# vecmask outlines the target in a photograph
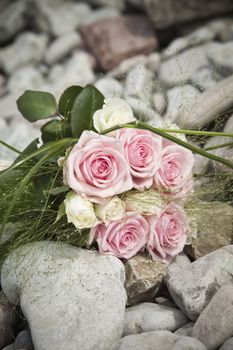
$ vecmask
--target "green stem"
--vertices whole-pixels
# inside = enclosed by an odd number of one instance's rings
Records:
[[[23,190],[33,175],[37,172],[41,165],[53,155],[59,152],[63,145],[62,143],[55,147],[54,147],[39,160],[30,170],[27,174],[22,180],[19,186],[15,192],[5,215],[4,216],[0,231],[0,239],[5,227],[5,226],[8,221],[12,211],[13,210],[17,200],[20,196]],[[18,164],[21,163],[20,161]]]
[[[7,148],[18,154],[22,154],[22,152],[21,152],[12,146],[8,144],[2,140],[0,140],[0,144],[1,144]]]
[[[192,151],[193,152],[198,154],[211,160],[216,161],[225,165],[233,169],[233,163],[230,161],[223,158],[207,152],[180,139],[172,135],[171,135],[164,131],[164,129],[154,127],[146,124],[140,121],[136,121],[136,122],[128,124],[123,124],[115,126],[104,131],[104,132],[101,133],[104,134],[123,128],[135,128],[148,130],[165,138],[179,145]],[[220,132],[221,136],[225,136],[225,133],[221,133]],[[227,134],[232,136],[228,136],[233,138],[233,134]],[[176,128],[173,132],[177,133],[177,132]]]
[[[212,146],[205,148],[204,147],[204,151],[214,150],[217,149],[226,147],[231,146],[233,146],[233,142],[229,142],[227,143],[220,144],[218,145]]]

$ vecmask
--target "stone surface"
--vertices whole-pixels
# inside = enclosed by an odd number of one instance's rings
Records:
[[[147,58],[147,56],[141,54],[139,55],[138,55],[125,59],[118,64],[115,68],[108,72],[108,75],[112,77],[123,78],[125,77],[126,73],[127,73],[135,66],[141,64],[146,64]]]
[[[220,3],[212,0],[206,0],[204,3],[200,0],[178,0],[174,2],[173,0],[144,0],[139,2],[146,10],[151,20],[154,24],[157,29],[163,29],[179,23],[184,23],[191,22],[197,20],[223,14],[233,10],[233,5],[231,0],[224,0]]]
[[[11,305],[1,290],[0,293],[0,348],[1,348],[13,342],[14,337],[14,333],[13,328],[16,324],[18,320],[18,318],[13,305]]]
[[[209,59],[211,63],[213,63],[216,68],[223,74],[232,74],[233,72],[233,64],[232,60],[233,52],[233,42],[229,41],[231,42],[224,43],[220,43],[212,49],[210,49],[207,53]]]
[[[103,95],[107,98],[118,97],[122,97],[123,92],[123,88],[120,82],[115,79],[111,77],[103,77],[96,81],[94,85],[95,85],[98,90],[102,92]]]
[[[137,65],[131,69],[128,73],[126,77],[125,86],[125,92],[126,96],[133,96],[148,103],[151,99],[153,87],[153,77],[152,72],[146,69],[145,65],[139,64],[141,65]]]
[[[11,344],[3,348],[2,350],[15,350],[15,348],[14,343]],[[26,349],[22,349],[20,350],[24,350]]]
[[[163,120],[161,116],[152,108],[151,108],[150,104],[137,98],[133,97],[126,97],[126,100],[130,105],[134,113],[135,117],[141,120],[145,121],[153,126],[162,127],[163,123]]]
[[[15,350],[19,349],[34,350],[34,348],[31,337],[30,332],[27,330],[22,330],[17,336],[15,340]]]
[[[207,202],[199,201],[187,209],[187,213],[191,220],[195,220],[196,229],[195,236],[192,237],[192,243],[189,252],[192,257],[196,259],[220,248],[224,246],[229,245],[233,243],[233,207],[226,203],[214,201],[212,202]]]
[[[32,20],[37,28],[41,31],[46,31],[50,33],[54,36],[59,36],[71,32],[75,30],[84,23],[86,19],[92,12],[89,5],[86,3],[81,3],[70,1],[56,1],[54,2],[46,0],[33,0],[30,5],[30,9]]]
[[[210,302],[201,314],[197,320],[193,328],[192,336],[193,336],[203,342],[208,350],[215,350],[221,345],[229,338],[233,336],[233,284],[232,284],[221,287],[215,294]]]
[[[226,341],[224,343],[219,349],[220,350],[232,350],[233,348],[233,337],[230,338]]]
[[[233,276],[233,244],[222,248],[203,257],[190,264],[186,265],[183,269],[172,275],[167,281],[167,285],[173,299],[183,312],[192,320],[196,320],[200,314],[208,304],[218,289],[224,285],[232,282]]]
[[[141,53],[146,54],[157,48],[157,39],[146,17],[142,16],[132,15],[130,16],[121,16],[114,18],[108,19],[82,27],[80,29],[85,41],[98,60],[100,65],[103,70],[111,70],[118,64],[125,59]]]
[[[182,336],[190,336],[190,337],[192,336],[192,332],[194,324],[194,322],[190,322],[188,323],[182,327],[176,330],[175,333],[176,334]]]
[[[118,9],[118,10],[123,11],[125,7],[125,0],[94,0],[88,0],[88,2],[94,5],[101,6],[105,6],[105,5]]]
[[[165,86],[171,87],[177,85],[181,85],[189,81],[200,68],[207,65],[208,61],[206,57],[206,49],[205,45],[201,45],[194,48],[191,48],[161,63],[159,71],[159,79]]]
[[[166,108],[166,97],[164,93],[162,92],[157,92],[153,94],[152,99],[153,105],[156,111],[160,114],[163,115]]]
[[[19,0],[9,4],[5,9],[1,10],[0,8],[0,45],[5,44],[15,37],[18,33],[26,27],[25,15],[27,7],[27,1],[23,0]]]
[[[79,46],[82,44],[82,40],[80,35],[76,32],[69,32],[71,33],[66,33],[62,35],[51,43],[51,44],[46,51],[45,56],[45,62],[50,65],[60,61],[62,59],[66,56],[71,53],[74,48]]]
[[[194,106],[196,105],[196,101],[200,94],[200,93],[196,88],[189,84],[185,84],[185,85],[175,87],[167,91],[168,106],[166,112],[166,118],[167,118],[173,122],[175,122],[180,119],[182,115],[195,115],[195,111]]]
[[[143,350],[141,349],[148,350],[153,350],[157,349],[164,350],[206,350],[205,346],[201,342],[196,339],[189,337],[179,336],[167,331],[158,331],[154,332],[150,332],[139,334],[126,336],[116,343],[110,350]]]
[[[28,66],[22,67],[16,70],[10,77],[7,84],[7,89],[9,93],[14,93],[12,94],[18,95],[22,94],[25,90],[29,89],[34,90],[43,90],[44,84],[45,84],[43,76],[40,71],[36,67],[32,66]]]
[[[0,50],[0,67],[7,73],[11,73],[17,69],[28,64],[32,64],[36,63],[40,61],[43,55],[48,41],[48,37],[44,34],[37,34],[30,32],[24,32],[17,37],[13,44],[9,45],[5,47]]]
[[[176,123],[182,128],[189,129],[197,129],[202,128],[218,116],[229,110],[233,107],[233,100],[231,97],[233,93],[233,75],[223,80],[217,84],[213,88],[208,90],[204,92],[197,98],[196,103],[193,109],[196,112],[193,114],[188,114],[190,113],[180,115]]]
[[[4,325],[0,324],[0,348],[2,349],[3,347],[8,345],[12,343],[14,339],[14,332],[11,326]]]
[[[167,271],[165,265],[159,262],[154,262],[148,257],[144,255],[137,255],[125,262],[126,279],[125,286],[128,298],[127,305],[132,305],[137,303],[141,301],[149,301],[153,299]]]
[[[220,75],[218,75],[218,73],[212,67],[206,66],[197,71],[192,78],[192,84],[196,87],[197,87],[202,91],[210,89],[214,87],[221,79]]]
[[[122,334],[127,335],[134,334],[153,331],[164,330],[174,331],[179,328],[188,323],[188,319],[181,311],[177,309],[164,306],[153,303],[148,303],[144,303],[130,307],[126,310],[124,330]]]
[[[105,19],[110,18],[116,17],[120,15],[119,10],[109,5],[97,9],[87,16],[83,24],[85,25],[101,21]]]
[[[44,350],[66,350],[68,343],[70,348],[81,348],[85,350],[103,349],[108,350],[114,342],[121,337],[125,312],[126,294],[123,286],[124,280],[124,268],[120,260],[112,256],[105,256],[95,252],[80,249],[64,243],[47,242],[43,241],[26,245],[14,251],[4,262],[1,274],[1,285],[11,303],[20,303],[23,312],[29,324],[35,349]]]

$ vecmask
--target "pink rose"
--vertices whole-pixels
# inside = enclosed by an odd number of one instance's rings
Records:
[[[177,195],[178,192],[186,193],[191,189],[190,184],[191,184],[190,180],[192,176],[192,170],[194,163],[194,158],[192,152],[189,150],[173,143],[169,144],[165,143],[165,146],[162,151],[161,160],[161,164],[159,170],[155,173],[154,180],[154,185],[160,190],[165,193],[172,195],[172,194]],[[185,190],[189,188],[188,191]]]
[[[113,255],[122,258],[128,259],[135,255],[144,247],[148,240],[149,232],[149,226],[146,220],[142,215],[132,212],[128,212],[122,220],[111,221],[108,225],[104,224],[100,224],[92,229],[90,235],[91,239],[90,242],[95,238],[98,244],[99,249],[100,253],[105,253]]]
[[[160,160],[162,149],[162,139],[160,136],[156,135],[151,132],[146,130],[132,129],[121,129],[116,132],[116,138],[119,138],[123,142],[125,150],[125,156],[130,167],[130,171],[132,176],[134,188],[140,190],[147,189],[151,187],[153,183],[153,176],[160,166]]]
[[[175,256],[183,250],[187,238],[186,234],[187,230],[187,221],[184,210],[183,208],[176,204],[171,202],[167,206],[164,210],[159,217],[152,215],[154,216],[147,217],[148,222],[150,226],[150,233],[147,248],[154,261],[168,262]]]
[[[91,131],[84,131],[81,136],[78,142],[71,151],[68,156],[64,166],[64,171],[65,177],[64,182],[72,188],[76,192],[81,194],[94,202],[99,203],[103,202],[106,198],[126,191],[132,189],[132,180],[130,174],[129,167],[124,157],[124,150],[122,142],[111,137],[103,136]]]

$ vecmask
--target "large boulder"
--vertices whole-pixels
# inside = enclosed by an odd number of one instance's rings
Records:
[[[71,349],[76,350],[80,349],[87,350],[107,350],[121,337],[123,329],[126,299],[126,294],[124,288],[124,266],[116,257],[101,255],[97,252],[80,249],[64,243],[50,242],[44,241],[26,245],[13,252],[5,261],[2,268],[1,279],[2,287],[9,300],[15,304],[20,303],[23,312],[29,324],[35,350],[67,350],[67,346]]]

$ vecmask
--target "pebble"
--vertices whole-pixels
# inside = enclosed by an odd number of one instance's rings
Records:
[[[132,109],[134,113],[135,117],[148,123],[154,126],[161,127],[163,124],[163,120],[161,116],[146,102],[134,97],[126,97],[126,101],[128,102]]]
[[[196,320],[200,314],[208,304],[218,289],[222,286],[231,282],[233,278],[233,245],[229,245],[202,257],[192,263],[187,265],[181,270],[171,276],[167,281],[167,285],[170,293],[175,302],[180,308],[189,318],[191,320]]]
[[[128,73],[134,66],[142,64],[146,64],[147,58],[146,56],[141,54],[142,55],[136,55],[136,56],[125,59],[119,63],[116,67],[108,72],[108,75],[112,77],[120,78],[124,78],[127,72]]]
[[[166,97],[164,93],[162,92],[157,92],[153,94],[152,99],[153,105],[156,111],[161,115],[163,115],[165,111],[166,107]]]
[[[11,74],[7,84],[7,88],[8,92],[13,94],[18,95],[22,94],[24,91],[29,89],[34,90],[43,90],[43,88],[45,83],[44,78],[40,71],[36,67],[28,65],[20,68]]]
[[[2,350],[15,350],[15,348],[14,343],[11,344],[3,348]],[[22,349],[20,350],[24,350],[26,349]]]
[[[179,125],[178,121],[184,114],[188,117],[190,115],[195,115],[194,111],[195,111],[194,107],[196,104],[197,98],[199,97],[200,93],[196,88],[189,84],[186,84],[181,86],[177,86],[173,88],[168,90],[167,93],[168,106],[167,108],[165,117]]]
[[[86,1],[94,5],[99,6],[109,6],[113,8],[118,10],[119,11],[123,11],[125,8],[125,0],[93,0],[88,0]]]
[[[190,219],[195,220],[196,230],[195,236],[192,237],[192,242],[191,247],[190,254],[192,258],[197,259],[203,256],[220,248],[231,244],[232,240],[233,224],[233,207],[227,203],[214,201],[210,202],[206,202],[198,200],[198,205],[193,203],[191,207],[187,208],[187,212]]]
[[[71,33],[66,33],[62,35],[55,40],[51,44],[46,51],[45,56],[45,62],[50,65],[51,65],[60,61],[66,56],[72,52],[74,48],[81,46],[82,42],[82,38],[78,32],[69,32]]]
[[[206,350],[205,346],[201,342],[196,339],[190,337],[180,336],[172,333],[168,331],[155,331],[153,332],[148,332],[140,334],[129,335],[124,337],[113,346],[110,350],[143,350],[141,349],[148,350],[153,350],[157,349],[164,350]]]
[[[219,115],[222,115],[233,107],[233,100],[231,97],[233,93],[233,75],[217,83],[213,88],[208,90],[204,92],[196,99],[196,102],[192,110],[196,112],[192,114],[186,113],[179,116],[177,122],[181,128],[188,129],[200,129],[202,128],[213,120]]]
[[[224,344],[218,349],[221,350],[232,350],[233,348],[233,337],[230,338],[224,342]]]
[[[167,274],[165,277],[165,281],[169,281],[170,278],[176,274],[180,272],[185,268],[191,264],[191,262],[188,256],[183,252],[176,256],[168,266],[167,269]]]
[[[93,23],[89,25],[83,26],[80,29],[84,39],[90,49],[96,57],[99,63],[101,68],[105,71],[112,69],[125,59],[141,53],[149,53],[158,47],[158,43],[157,38],[154,33],[153,29],[145,16],[135,15],[131,15],[129,16],[120,16],[103,20],[100,22]]]
[[[18,35],[14,43],[7,46],[1,49],[0,50],[0,66],[5,72],[9,74],[21,67],[29,64],[33,64],[37,63],[41,60],[47,45],[48,39],[47,35],[43,34],[37,34],[30,32],[25,32]]]
[[[125,322],[123,334],[124,336],[127,335],[140,333],[153,331],[164,330],[174,331],[179,328],[188,323],[187,317],[178,309],[160,305],[153,303],[145,302],[140,304],[127,308],[125,318]]]
[[[115,8],[108,5],[110,4],[106,4],[109,6],[105,6],[97,9],[87,16],[83,24],[86,25],[100,21],[104,20],[104,19],[116,17],[120,15],[119,11]]]
[[[194,322],[190,322],[188,323],[182,327],[176,330],[174,333],[181,336],[190,336],[191,338],[192,334],[193,326],[194,326]]]
[[[194,48],[191,48],[168,59],[160,64],[159,75],[159,80],[163,84],[168,87],[172,87],[176,85],[182,85],[188,82],[200,68],[207,65],[208,61],[206,55],[206,49],[205,45],[201,45]]]
[[[153,72],[153,73],[157,73],[158,72],[161,60],[161,54],[157,52],[153,52],[147,56],[145,64],[146,68]]]
[[[148,257],[144,255],[140,254],[135,256],[127,261],[125,264],[126,278],[125,286],[128,298],[127,303],[129,305],[133,305],[141,301],[151,301],[154,297],[158,289],[162,282],[163,278],[166,274],[167,270],[165,265],[159,262],[154,262]]]
[[[92,350],[96,349],[103,350],[109,349],[113,343],[120,339],[123,329],[126,299],[126,295],[124,287],[124,267],[120,260],[110,255],[101,255],[97,252],[85,250],[63,243],[42,241],[26,245],[16,250],[10,254],[3,264],[1,273],[2,287],[9,300],[15,304],[20,302],[22,311],[29,324],[35,349],[46,350],[51,349],[62,350],[66,349],[68,343],[70,348],[81,348],[85,350]]]
[[[148,103],[151,99],[153,87],[153,77],[152,72],[146,69],[145,65],[139,64],[141,65],[137,65],[131,69],[128,73],[126,77],[125,84],[125,95],[128,96],[132,96],[144,101]]]
[[[211,63],[218,69],[221,74],[232,74],[233,72],[233,64],[232,60],[233,52],[233,42],[229,41],[231,42],[224,43],[220,43],[214,47],[215,48],[208,50],[207,55]]]
[[[195,73],[191,80],[193,85],[198,88],[202,91],[210,89],[214,87],[221,79],[220,75],[211,67],[209,66],[207,66],[202,68],[196,72]]]
[[[94,83],[95,87],[107,98],[118,97],[122,97],[123,93],[123,87],[121,83],[115,79],[111,77],[105,77],[101,78]]]
[[[21,349],[30,350],[34,350],[34,348],[31,337],[30,332],[27,330],[22,330],[17,336],[15,340],[15,350]]]
[[[27,1],[25,0],[20,0],[22,1],[17,1],[8,4],[5,9],[1,10],[0,11],[0,45],[5,44],[11,40],[20,32],[26,27],[25,15],[27,7]]]
[[[192,336],[198,339],[203,342],[208,350],[215,350],[221,345],[229,338],[233,336],[233,285],[231,280],[231,284],[223,286],[217,291],[210,302],[201,314],[197,320],[193,328]]]

